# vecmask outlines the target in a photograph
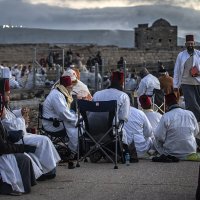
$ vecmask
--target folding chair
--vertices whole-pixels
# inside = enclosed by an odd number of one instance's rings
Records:
[[[117,163],[119,159],[123,160],[123,156],[122,145],[120,134],[120,130],[122,130],[123,123],[117,123],[117,100],[105,101],[95,101],[77,100],[78,112],[78,131],[79,139],[78,150],[77,167],[80,167],[79,161],[84,160],[88,157],[90,158],[91,162],[97,162],[103,157],[108,159],[115,164],[114,169],[118,169]],[[80,151],[83,154],[82,159],[79,159],[80,155]]]
[[[38,131],[41,135],[45,135],[50,138],[58,152],[62,160],[66,160],[70,154],[71,152],[69,148],[67,142],[68,144],[69,139],[67,135],[67,132],[64,125],[63,121],[59,120],[55,118],[45,118],[43,115],[43,104],[41,103],[39,104],[38,121],[38,125],[37,127]],[[52,123],[55,127],[60,125],[58,124],[62,123],[63,125],[63,129],[59,131],[55,132],[53,132],[45,130],[45,129],[42,124],[42,120],[46,120],[52,122]]]
[[[152,108],[153,110],[162,114],[166,113],[165,112],[165,95],[163,91],[164,90],[155,89],[153,90],[152,103]]]

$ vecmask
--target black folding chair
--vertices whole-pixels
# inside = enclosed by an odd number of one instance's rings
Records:
[[[97,162],[103,157],[108,159],[115,164],[114,169],[118,169],[117,163],[119,159],[122,160],[123,158],[122,144],[121,140],[120,131],[122,128],[123,123],[117,123],[117,100],[105,101],[95,101],[77,100],[78,112],[78,131],[79,139],[78,150],[77,167],[80,167],[79,161],[85,160],[88,156],[92,162]],[[80,153],[82,154],[82,158],[80,160]]]
[[[164,91],[160,89],[161,90],[157,89],[154,89],[153,91],[152,102],[152,106],[153,110],[162,114],[166,113],[165,112],[165,96]]]
[[[55,118],[45,118],[43,115],[43,104],[41,103],[39,104],[38,119],[38,128],[37,126],[38,131],[41,135],[45,135],[50,138],[58,152],[61,157],[62,160],[67,160],[67,157],[70,156],[71,152],[68,146],[68,143],[69,139],[67,135],[67,132],[64,125],[63,121],[59,120]],[[44,128],[42,124],[42,120],[46,120],[52,122],[53,126],[57,127],[61,124],[63,125],[63,129],[59,131],[55,132],[49,131]]]

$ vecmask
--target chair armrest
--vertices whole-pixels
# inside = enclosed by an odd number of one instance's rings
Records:
[[[116,128],[121,131],[124,125],[124,120],[120,120]]]
[[[80,126],[83,121],[83,118],[82,118],[78,119],[78,120],[75,127],[76,127],[76,128]]]

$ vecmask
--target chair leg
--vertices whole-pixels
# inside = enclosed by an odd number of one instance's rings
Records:
[[[118,130],[116,131],[115,140],[115,164],[114,169],[118,169],[117,162],[117,153],[118,147],[117,149],[118,143]]]
[[[80,167],[79,160],[80,154],[79,150],[80,150],[79,146],[79,142],[80,132],[80,130],[81,132],[80,127],[78,127],[78,140],[77,153],[77,160],[76,167]]]

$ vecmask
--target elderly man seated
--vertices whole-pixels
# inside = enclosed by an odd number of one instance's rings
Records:
[[[25,144],[33,145],[37,147],[34,153],[30,153],[30,155],[37,163],[39,167],[42,171],[44,175],[38,180],[43,180],[53,178],[56,176],[56,166],[59,161],[60,161],[60,157],[57,152],[53,144],[49,138],[45,136],[28,133],[27,133],[26,129],[26,125],[29,120],[28,115],[28,109],[26,108],[11,111],[9,107],[10,95],[9,83],[6,79],[2,79],[0,83],[6,87],[2,87],[0,92],[4,94],[5,107],[4,107],[1,119],[3,125],[7,131],[13,131],[22,130],[24,135],[23,138]],[[22,143],[21,139],[18,143]]]
[[[122,72],[117,71],[112,73],[111,82],[110,88],[99,91],[98,91],[94,94],[93,99],[95,101],[102,101],[117,100],[117,112],[118,120],[121,121],[127,122],[129,118],[130,104],[130,99],[128,95],[124,92],[123,93],[124,75]],[[129,151],[128,149],[126,132],[127,131],[123,130],[123,135],[122,140],[124,144],[124,147],[125,151]],[[134,162],[137,162],[138,160],[136,153],[137,152],[133,152],[134,150],[131,152],[130,152]],[[134,147],[132,148],[135,148],[135,144]]]
[[[69,68],[63,73],[62,77],[63,76],[70,76],[70,77],[72,81],[73,86],[72,91],[72,95],[77,95],[77,97],[83,99],[88,100],[92,100],[92,97],[88,88],[87,85],[85,85],[82,81],[78,80],[78,78],[75,71],[73,69]]]
[[[6,132],[0,120],[0,194],[19,195],[23,193],[30,193],[31,191],[31,186],[35,185],[36,184],[36,180],[34,180],[43,174],[36,164],[29,156],[28,154],[24,154],[25,152],[28,153],[34,153],[36,149],[36,146],[31,145],[19,144],[13,144],[10,135]],[[3,96],[1,96],[0,101],[0,116],[1,118],[4,106],[4,102],[1,101],[2,99],[3,101]]]
[[[196,145],[195,135],[197,135],[199,131],[198,123],[194,115],[191,111],[182,109],[177,103],[177,99],[174,93],[166,95],[165,100],[166,98],[166,104],[168,107],[168,111],[162,117],[154,133],[155,137],[155,142],[154,144],[161,157],[157,158],[153,161],[162,161],[166,160],[167,155],[167,160],[171,158],[171,156],[178,158],[178,159],[189,160],[196,159],[192,156],[196,155],[197,143]]]
[[[46,98],[43,104],[43,117],[48,118],[55,118],[64,122],[64,125],[67,133],[66,134],[69,138],[69,143],[68,145],[73,154],[77,153],[78,137],[78,132],[76,126],[75,128],[78,119],[77,115],[71,109],[71,104],[73,100],[72,95],[71,97],[72,86],[73,88],[72,82],[70,76],[61,76],[60,79],[59,83],[54,86],[56,87],[54,87]],[[63,130],[63,125],[61,122],[58,126],[54,127],[52,122],[47,120],[43,120],[43,125],[46,131],[57,132]]]

